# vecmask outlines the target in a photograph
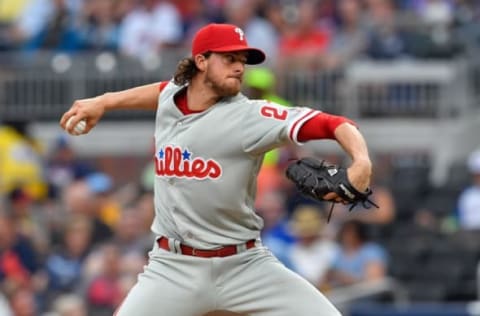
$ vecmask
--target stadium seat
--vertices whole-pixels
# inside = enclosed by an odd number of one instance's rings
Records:
[[[423,302],[434,302],[443,301],[447,296],[447,288],[443,282],[437,281],[429,281],[429,282],[415,280],[406,283],[406,286],[412,301]]]

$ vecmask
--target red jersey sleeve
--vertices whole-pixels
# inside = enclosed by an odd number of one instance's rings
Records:
[[[335,139],[334,131],[337,127],[343,123],[347,122],[353,124],[351,125],[357,126],[353,121],[347,118],[342,116],[337,116],[321,112],[316,115],[303,124],[300,129],[297,138],[299,142],[305,142],[309,140],[322,139]]]

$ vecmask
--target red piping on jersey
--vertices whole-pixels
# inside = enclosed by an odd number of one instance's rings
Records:
[[[195,111],[188,108],[188,104],[187,100],[186,89],[182,91],[174,97],[174,100],[177,107],[182,113],[183,115],[187,115],[197,113],[203,112],[205,110],[199,110]]]
[[[166,86],[167,86],[169,82],[167,81],[162,81],[161,83],[160,81],[159,88],[159,92],[161,93]]]
[[[300,142],[304,142],[309,140],[322,139],[335,139],[335,131],[338,126],[346,122],[350,123],[355,126],[357,126],[353,121],[347,118],[342,116],[337,116],[321,112],[316,115],[308,120],[301,126],[296,139]],[[295,123],[296,124],[302,120],[300,120]],[[291,132],[292,134],[293,128]]]
[[[186,90],[183,90],[174,97],[174,101],[179,110],[185,115],[193,114],[202,112],[203,110],[194,111],[189,109],[186,94]],[[159,83],[159,88],[160,94],[169,82],[167,81],[163,81]]]
[[[295,122],[290,130],[289,136],[290,138],[291,139],[295,141],[293,138],[293,133],[295,129],[298,124],[299,123],[305,118],[310,115],[315,111],[313,110],[311,110],[304,115]]]

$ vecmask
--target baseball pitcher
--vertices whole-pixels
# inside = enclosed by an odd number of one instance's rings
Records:
[[[306,107],[287,108],[264,100],[250,100],[240,93],[245,65],[262,63],[266,55],[260,50],[249,46],[242,30],[235,25],[225,24],[209,24],[199,30],[193,39],[191,56],[181,60],[171,81],[156,83],[76,101],[61,119],[60,125],[72,134],[78,121],[86,120],[85,134],[95,126],[106,111],[121,109],[147,109],[156,111],[155,136],[155,217],[151,227],[157,237],[149,256],[149,262],[115,315],[120,316],[199,316],[215,310],[224,310],[252,316],[327,316],[340,315],[339,311],[312,285],[282,265],[262,244],[260,237],[263,221],[254,211],[256,178],[265,152],[290,142],[301,143],[316,139],[334,138],[353,160],[346,173],[351,186],[361,192],[368,190],[371,173],[371,165],[365,141],[353,122],[343,117],[326,114]],[[342,195],[330,191],[322,198],[339,202],[343,201]]]

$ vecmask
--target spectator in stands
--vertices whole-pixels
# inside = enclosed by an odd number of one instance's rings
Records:
[[[36,303],[35,297],[35,293],[31,289],[27,287],[22,287],[17,289],[11,294],[10,299],[10,305],[15,316],[37,316],[39,312],[39,309]]]
[[[82,279],[82,274],[83,264],[86,257],[91,249],[92,245],[91,241],[92,237],[93,229],[91,221],[85,216],[74,215],[69,218],[64,227],[61,243],[57,247],[52,249],[51,253],[47,259],[45,264],[45,268],[48,275],[49,282],[48,287],[49,295],[49,299],[53,299],[58,295],[62,293],[71,293],[79,291]]]
[[[288,226],[288,222],[287,213],[285,207],[285,200],[283,194],[277,190],[273,190],[266,192],[256,201],[256,207],[258,214],[264,219],[264,227],[262,231],[262,243],[271,250],[279,260],[287,266],[291,268],[291,263],[288,256],[288,249],[294,241],[294,239]]]
[[[443,58],[450,58],[461,51],[460,43],[458,39],[453,37],[452,30],[454,15],[454,1],[448,0],[418,0],[414,2],[416,3],[415,10],[420,21],[421,25],[417,32],[421,34],[426,38],[422,39],[427,42],[427,51],[424,56],[420,56],[418,57]]]
[[[14,28],[14,32],[17,42],[22,43],[25,48],[29,50],[48,49],[69,52],[76,52],[79,48],[79,36],[76,24],[79,13],[82,7],[79,1],[71,0],[55,0],[51,1],[41,0],[34,0],[30,6],[28,6],[18,23]]]
[[[78,28],[79,38],[79,44],[82,49],[93,50],[103,50],[116,51],[118,48],[120,33],[120,27],[115,15],[115,6],[118,4],[113,0],[85,0],[83,14],[80,25]]]
[[[211,22],[218,21],[221,14],[220,8],[217,10],[209,5],[209,2],[204,0],[193,0],[187,1],[179,0],[175,0],[171,2],[173,2],[177,8],[181,16],[183,33],[182,46],[188,47],[192,40],[195,33],[203,26]]]
[[[369,241],[367,234],[366,225],[356,220],[352,220],[344,223],[338,235],[340,246],[339,251],[336,253],[332,269],[328,272],[327,282],[328,286],[341,286],[350,285],[362,282],[378,280],[386,277],[387,267],[387,255],[385,250],[378,244]]]
[[[285,16],[288,26],[281,35],[279,45],[279,50],[277,66],[277,71],[279,78],[283,80],[280,84],[284,86],[288,85],[288,92],[294,94],[302,94],[302,99],[296,101],[302,104],[314,104],[323,101],[330,94],[334,93],[335,89],[332,85],[331,78],[320,72],[323,66],[323,61],[327,52],[331,39],[331,31],[325,26],[319,23],[318,16],[319,2],[304,0],[300,0],[297,6],[289,6],[289,13]],[[291,98],[287,94],[286,98]]]
[[[12,190],[7,197],[7,210],[14,224],[17,233],[31,241],[35,249],[38,253],[43,255],[47,253],[49,245],[49,237],[50,237],[46,221],[48,220],[44,215],[41,208],[36,206],[33,199],[26,190],[21,187]]]
[[[245,94],[253,99],[263,99],[283,105],[287,106],[291,103],[281,97],[276,93],[276,82],[275,73],[268,68],[264,67],[255,67],[246,69],[244,76]]]
[[[224,6],[224,14],[227,22],[239,26],[245,33],[245,35],[248,40],[249,45],[262,49],[269,57],[269,62],[274,62],[278,51],[278,34],[273,26],[268,21],[256,15],[257,13],[259,1],[255,0],[226,0]]]
[[[397,20],[397,16],[394,3],[392,0],[367,0],[367,20],[369,23],[368,28],[369,30],[367,50],[368,56],[374,59],[392,59],[407,56],[407,45],[404,35],[398,27]]]
[[[87,308],[86,304],[82,298],[82,297],[78,296],[74,294],[63,294],[56,299],[53,303],[53,311],[54,315],[59,316],[87,316]]]
[[[480,158],[480,150],[476,150],[470,154],[467,163],[468,168],[472,176],[472,184],[461,193],[458,202],[458,210],[457,208],[459,227],[462,229],[480,229]]]
[[[49,193],[51,198],[56,198],[60,196],[63,189],[64,188],[74,181],[84,178],[89,174],[94,172],[94,168],[87,163],[78,158],[74,149],[65,135],[59,135],[52,145],[47,162],[46,173],[46,177],[49,187]]]
[[[144,255],[154,242],[154,238],[152,234],[144,230],[142,221],[142,217],[139,216],[139,210],[134,207],[122,209],[119,219],[114,228],[114,234],[113,241],[118,247],[122,254],[132,253]]]
[[[124,55],[140,58],[147,58],[150,56],[158,54],[164,46],[174,46],[180,43],[183,35],[182,30],[182,23],[180,15],[175,6],[169,0],[141,0],[139,5],[131,12],[126,16],[121,25],[120,42],[120,50]]]
[[[282,1],[270,0],[272,1],[265,1],[263,9],[263,13],[265,17],[268,21],[273,27],[279,35],[287,31],[287,29],[290,27],[284,17],[285,7],[282,3]]]
[[[269,195],[273,192],[282,192],[290,188],[290,184],[284,175],[284,171],[283,160],[292,158],[290,155],[290,148],[287,147],[280,150],[272,150],[266,153],[257,179],[257,194],[256,198],[257,202],[261,202],[264,197]],[[295,147],[292,145],[288,147]]]
[[[93,230],[92,242],[96,244],[110,239],[113,235],[113,230],[100,218],[101,206],[96,198],[95,193],[88,184],[86,180],[78,180],[69,185],[64,192],[64,197],[65,207],[68,212],[85,216],[92,222]]]
[[[49,1],[41,0],[31,0],[33,1],[28,1],[19,13],[17,19],[7,26],[2,35],[2,40],[7,48],[14,48],[16,49],[31,39],[39,33],[47,22],[53,7]],[[10,2],[17,2],[16,0]]]
[[[115,0],[115,5],[113,9],[114,13],[113,13],[115,21],[119,23],[124,19],[127,14],[134,10],[136,6],[137,0]]]
[[[101,172],[96,172],[88,175],[85,179],[89,189],[93,194],[93,198],[92,202],[94,205],[99,218],[102,222],[108,225],[112,229],[116,224],[120,216],[120,197],[115,197],[113,189],[113,179],[105,173]]]
[[[92,314],[107,312],[111,315],[114,311],[115,307],[119,306],[125,294],[122,289],[121,282],[121,274],[122,256],[118,247],[112,244],[103,244],[96,258],[99,260],[98,274],[94,276],[87,289],[87,297],[89,305],[92,307]]]
[[[152,234],[150,227],[154,216],[153,191],[148,191],[140,194],[134,203],[137,215],[141,220],[142,227],[144,234]]]
[[[316,205],[300,205],[293,211],[290,222],[290,226],[292,233],[296,240],[289,249],[288,256],[294,270],[304,277],[315,286],[319,287],[324,283],[327,272],[331,269],[337,249],[337,245],[329,239],[324,238],[324,229],[326,222],[325,212]]]
[[[11,30],[12,26],[19,17],[24,9],[28,1],[26,0],[5,0],[0,2],[0,51],[8,50],[12,49],[12,39],[10,36],[9,31]]]
[[[477,40],[480,38],[480,5],[477,1],[457,0],[455,4],[455,9],[453,12],[453,37],[456,38],[466,51],[475,57],[480,46],[480,41]]]
[[[417,12],[421,17],[425,23],[431,26],[436,27],[441,27],[448,28],[453,18],[453,11],[454,7],[451,0],[417,0]]]
[[[299,69],[313,71],[320,68],[322,58],[325,54],[330,43],[331,39],[329,32],[317,25],[317,15],[318,3],[311,1],[301,0],[296,10],[295,19],[291,21],[291,25],[280,38],[278,62],[278,66],[281,71],[290,71],[294,69]]]
[[[148,253],[146,252],[142,255],[137,254],[130,252],[132,253],[123,254],[121,258],[121,264],[120,262],[121,269],[119,277],[119,281],[120,295],[123,300],[131,289],[135,284],[137,280],[138,275],[143,272],[144,268],[148,263]]]
[[[24,287],[31,287],[35,288],[34,279],[34,275],[39,272],[40,266],[38,255],[33,248],[31,241],[17,233],[14,223],[11,217],[4,213],[0,213],[0,290],[8,295],[13,293],[18,289]]]
[[[328,70],[334,70],[343,67],[353,60],[359,58],[365,51],[367,43],[367,35],[363,18],[361,4],[358,0],[340,0],[338,3],[338,17],[339,21],[326,55],[323,62],[324,63],[323,67]]]

